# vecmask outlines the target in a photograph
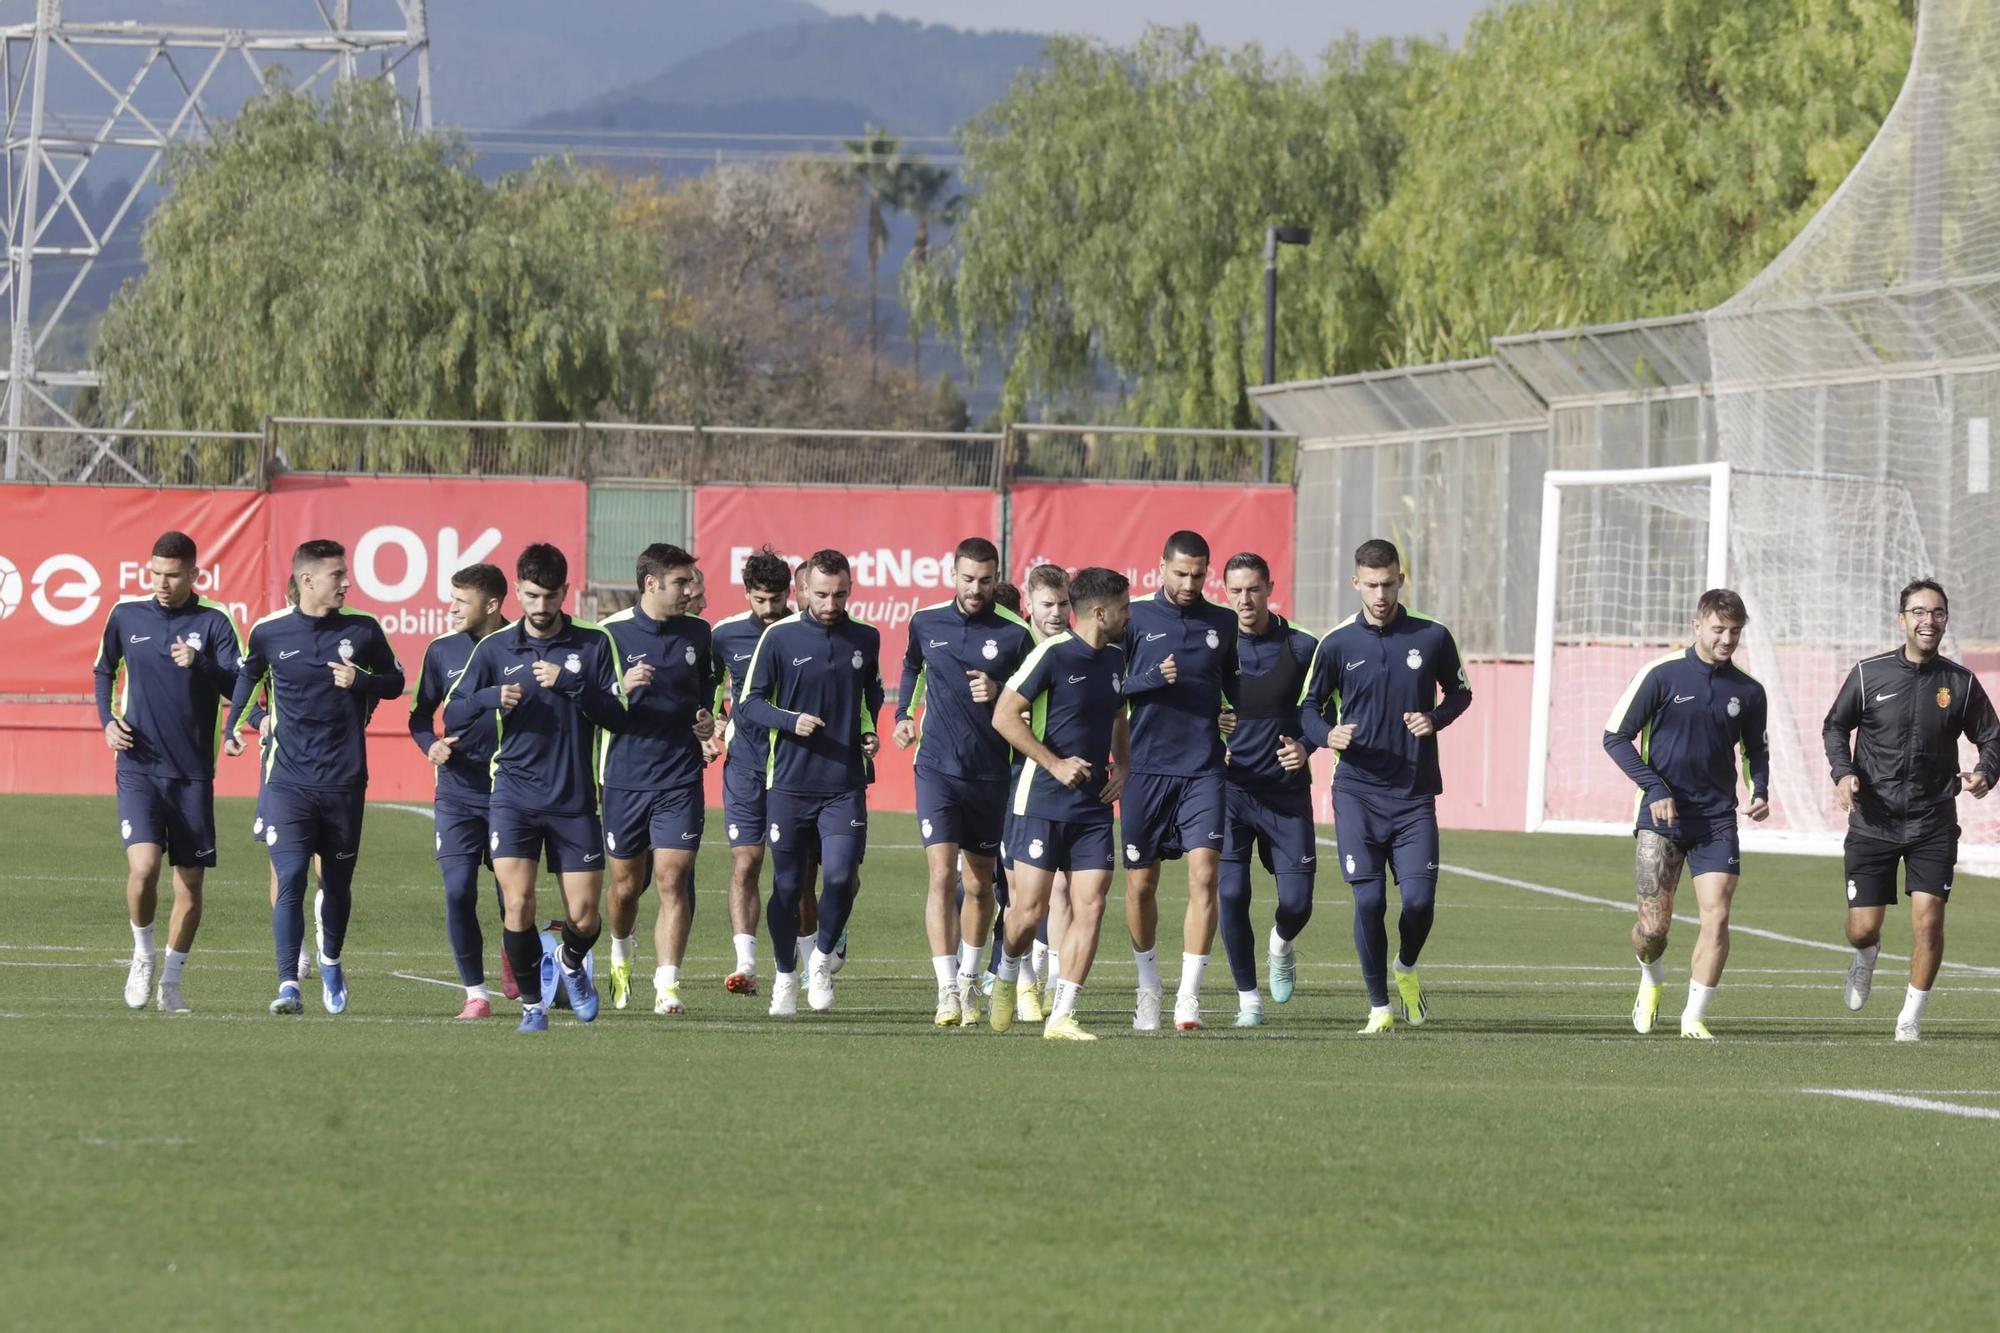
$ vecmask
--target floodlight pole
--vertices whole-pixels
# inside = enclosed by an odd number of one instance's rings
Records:
[[[1265,304],[1263,362],[1263,381],[1266,387],[1276,382],[1276,337],[1278,290],[1278,252],[1281,245],[1308,246],[1311,240],[1311,230],[1305,227],[1272,225],[1267,228],[1264,251],[1265,271]],[[1273,477],[1273,445],[1268,433],[1262,443],[1261,478],[1268,483]],[[1276,429],[1274,420],[1266,410],[1263,414],[1265,431],[1270,432]]]

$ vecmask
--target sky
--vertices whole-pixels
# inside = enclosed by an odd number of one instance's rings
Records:
[[[1254,40],[1271,50],[1286,49],[1305,59],[1316,55],[1331,41],[1351,29],[1365,36],[1443,36],[1456,43],[1463,35],[1471,15],[1501,0],[1011,0],[1005,7],[1005,24],[996,26],[992,0],[877,0],[873,3],[849,3],[844,0],[814,0],[822,8],[834,14],[893,14],[899,17],[975,29],[1004,26],[1039,32],[1083,32],[1117,43],[1127,43],[1151,22],[1176,26],[1194,22],[1209,40],[1230,46]]]

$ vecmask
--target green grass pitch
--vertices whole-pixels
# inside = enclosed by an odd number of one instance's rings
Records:
[[[110,800],[8,797],[0,809],[0,1152],[13,1199],[0,1245],[10,1325],[122,1328],[755,1327],[1582,1327],[1980,1327],[2000,1303],[1993,1183],[2000,1147],[2000,969],[2000,921],[1989,880],[1964,879],[1952,905],[1945,971],[1919,1046],[1891,1043],[1902,965],[1885,960],[1868,1010],[1842,1008],[1838,866],[1827,860],[1751,855],[1737,902],[1738,934],[1706,1047],[1673,1036],[1693,926],[1677,924],[1660,1034],[1631,1033],[1630,912],[1521,885],[1623,902],[1630,888],[1630,845],[1615,839],[1446,834],[1446,872],[1426,963],[1433,1023],[1365,1042],[1344,886],[1329,872],[1304,938],[1299,996],[1239,1036],[1219,940],[1208,980],[1208,1034],[1130,1033],[1132,967],[1115,898],[1082,1019],[1107,1040],[1083,1047],[928,1026],[933,992],[921,927],[922,860],[908,816],[878,816],[835,1013],[780,1022],[719,986],[728,962],[725,848],[704,848],[683,1019],[654,1018],[649,1003],[582,1028],[564,1011],[540,1040],[516,1036],[510,1004],[483,1026],[454,1025],[451,989],[392,976],[453,977],[423,814],[371,807],[349,946],[350,1013],[273,1019],[265,860],[249,839],[246,803],[221,802],[225,838],[180,1018],[123,1009],[122,862]],[[1184,879],[1168,869],[1160,951],[1173,986]],[[1811,1094],[1813,1088],[1881,1090],[1961,1108],[1960,1113]],[[1907,952],[1907,918],[1897,909],[1884,952]],[[1259,932],[1273,895],[1259,878]]]

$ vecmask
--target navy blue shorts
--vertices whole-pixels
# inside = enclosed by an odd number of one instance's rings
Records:
[[[1847,906],[1853,908],[1893,906],[1897,897],[1897,865],[1903,864],[1905,894],[1925,893],[1949,901],[1961,830],[1956,823],[1935,827],[1930,833],[1908,842],[1879,839],[1849,831],[1844,843]]]
[[[487,808],[438,798],[434,803],[435,841],[435,859],[439,861],[471,859],[490,864],[489,849],[489,816]]]
[[[123,845],[152,844],[162,848],[169,865],[213,867],[217,864],[213,782],[156,776],[127,770],[121,766],[116,775],[117,808]]]
[[[1660,827],[1645,818],[1633,834],[1647,831],[1654,832],[1683,852],[1689,875],[1715,874],[1740,875],[1740,846],[1738,829],[1733,820],[1725,825],[1685,820],[1672,827]]]
[[[723,809],[727,826],[728,844],[731,848],[760,845],[766,839],[765,818],[767,799],[764,774],[744,764],[725,762],[723,777]]]
[[[1008,849],[1015,862],[1054,872],[1083,873],[1112,870],[1116,862],[1113,824],[1108,820],[1092,823],[1051,820],[1028,815],[1013,817],[1013,841]]]
[[[985,856],[996,856],[1003,838],[1007,807],[1008,785],[1006,781],[977,781],[931,772],[921,768],[915,771],[915,795],[922,845],[955,844],[968,853]]]
[[[767,792],[766,807],[768,843],[773,852],[818,857],[820,845],[825,840],[841,837],[855,838],[865,850],[867,825],[865,788],[835,794],[786,792],[774,789]]]
[[[606,787],[602,793],[602,816],[605,849],[616,858],[636,858],[651,849],[698,852],[704,830],[706,809],[702,785],[698,782],[668,789],[645,791]]]
[[[1310,790],[1306,787],[1253,789],[1229,782],[1226,791],[1226,816],[1222,858],[1226,862],[1247,864],[1254,846],[1263,867],[1270,873],[1314,872],[1317,847]]]
[[[602,827],[596,813],[564,814],[507,806],[496,802],[490,807],[488,847],[491,859],[512,858],[542,860],[545,850],[547,867],[554,873],[602,871],[604,867]]]
[[[1401,796],[1358,790],[1336,782],[1332,792],[1339,860],[1348,883],[1379,878],[1392,869],[1398,885],[1420,879],[1436,879],[1439,859],[1439,838],[1434,796]]]
[[[1174,859],[1193,849],[1220,850],[1223,844],[1226,797],[1224,775],[1219,773],[1185,776],[1133,772],[1127,778],[1120,804],[1125,860],[1128,867],[1147,866],[1163,859]]]
[[[364,789],[309,789],[274,783],[266,785],[260,800],[264,823],[264,842],[271,853],[300,852],[347,861],[358,855],[366,801]]]

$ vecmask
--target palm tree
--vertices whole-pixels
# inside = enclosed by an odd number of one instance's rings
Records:
[[[867,125],[861,139],[843,141],[848,157],[839,170],[840,177],[856,189],[863,199],[870,296],[868,327],[871,384],[875,379],[879,350],[878,313],[878,277],[880,260],[889,239],[885,212],[897,206],[897,187],[903,164],[900,141],[879,126]]]
[[[963,194],[947,193],[952,183],[952,172],[947,168],[929,165],[914,155],[900,167],[896,191],[896,205],[915,220],[915,234],[908,262],[920,270],[928,261],[930,245],[930,225],[933,220],[946,227],[953,224],[964,201]],[[916,325],[912,319],[910,333],[913,372],[920,378],[920,341]]]

